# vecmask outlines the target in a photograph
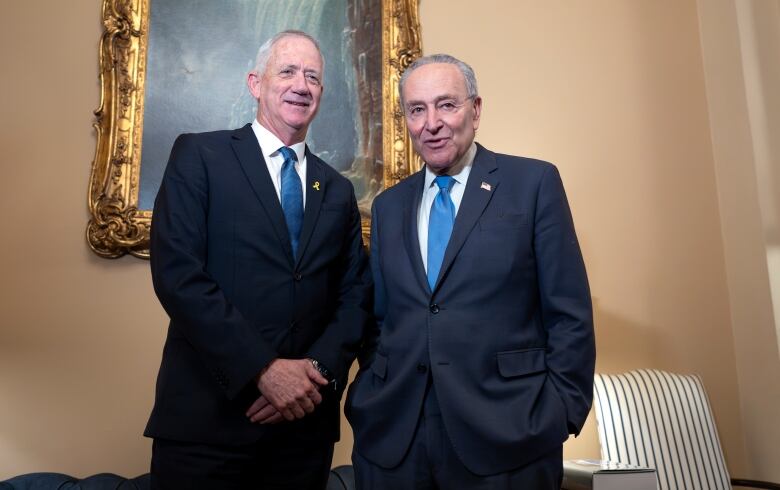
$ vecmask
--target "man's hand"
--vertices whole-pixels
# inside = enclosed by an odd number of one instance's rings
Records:
[[[267,415],[270,410],[267,405],[263,405],[263,398],[285,419],[290,421],[304,417],[306,413],[311,413],[322,400],[319,390],[320,386],[328,385],[328,381],[317,371],[309,360],[303,359],[275,359],[257,377],[257,386],[263,396],[254,403],[246,413],[249,418],[258,415],[257,420],[265,420],[263,414],[273,418],[273,414]],[[255,413],[250,413],[253,407],[257,407]],[[258,411],[266,410],[259,416]]]
[[[284,419],[279,411],[271,405],[269,401],[262,394],[249,408],[246,413],[246,415],[252,423],[269,424],[274,424],[283,421]]]

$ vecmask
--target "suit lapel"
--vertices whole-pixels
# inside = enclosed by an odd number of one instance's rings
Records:
[[[307,145],[306,152],[307,169],[306,167],[307,179],[304,190],[306,195],[303,223],[299,242],[298,255],[296,259],[296,264],[299,263],[305,252],[318,218],[323,197],[327,189],[326,175],[323,168],[324,162],[310,152]]]
[[[415,277],[420,285],[426,292],[430,291],[421,255],[418,232],[418,214],[423,192],[423,188],[425,180],[425,172],[423,168],[403,183],[407,186],[407,197],[403,202],[403,228],[402,232],[408,256],[410,260]]]
[[[451,236],[446,249],[436,286],[434,291],[440,287],[442,280],[448,272],[458,253],[491,199],[499,183],[498,177],[494,172],[497,168],[494,154],[480,145],[477,145],[478,150],[468,179],[464,193],[456,218]]]
[[[273,184],[256,137],[249,123],[243,127],[234,131],[231,142],[239,162],[256,196],[263,206],[276,234],[285,251],[291,265],[294,263],[288,229],[278,196]]]

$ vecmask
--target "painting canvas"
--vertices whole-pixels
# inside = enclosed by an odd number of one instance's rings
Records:
[[[353,182],[363,218],[363,235],[369,233],[371,203],[379,191],[401,180],[420,165],[411,145],[398,104],[398,84],[403,71],[421,52],[417,0],[124,0],[102,0],[102,20],[104,28],[99,45],[100,106],[95,110],[96,149],[89,180],[87,241],[93,252],[104,258],[117,258],[127,254],[147,259],[154,202],[172,145],[178,133],[238,128],[254,120],[257,105],[248,92],[245,78],[254,65],[258,47],[277,32],[288,29],[304,30],[319,40],[325,60],[324,94],[319,113],[306,136],[310,149]]]
[[[257,104],[246,88],[246,75],[253,68],[258,47],[275,33],[287,29],[303,30],[318,40],[325,60],[324,89],[322,104],[307,137],[310,148],[318,156],[352,180],[364,214],[380,187],[382,175],[381,96],[381,0],[234,0],[230,2],[214,2],[210,0],[152,0],[150,7],[149,40],[142,140],[139,200],[139,210],[150,210],[161,181],[170,150],[177,135],[184,132],[198,132],[241,127],[255,119]],[[180,22],[186,15],[188,22]]]

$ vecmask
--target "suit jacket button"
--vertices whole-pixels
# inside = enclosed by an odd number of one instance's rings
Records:
[[[302,275],[298,272],[296,272],[293,277],[295,281],[301,281],[302,277]]]
[[[427,372],[427,368],[426,364],[422,363],[419,363],[417,366],[417,371],[420,373],[425,373]]]
[[[438,314],[440,310],[439,306],[436,304],[431,304],[429,308],[430,308],[431,313],[436,314]]]

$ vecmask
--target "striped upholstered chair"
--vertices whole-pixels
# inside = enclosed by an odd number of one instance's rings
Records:
[[[659,490],[726,490],[733,486],[780,490],[780,484],[751,480],[731,479],[727,470],[710,406],[701,379],[696,375],[679,375],[657,370],[642,369],[616,375],[596,374],[594,382],[594,404],[602,459],[656,468]]]

